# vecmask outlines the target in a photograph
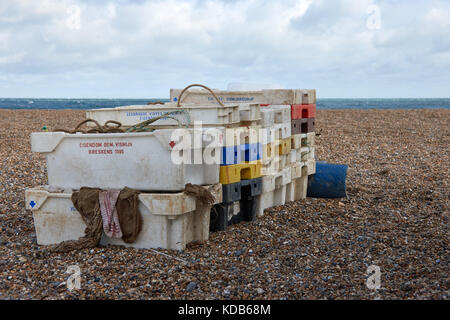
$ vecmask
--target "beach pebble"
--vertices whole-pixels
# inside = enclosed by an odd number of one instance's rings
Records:
[[[197,288],[197,283],[195,282],[191,282],[187,285],[186,290],[186,291],[191,292],[195,289]]]
[[[5,299],[157,299],[173,300],[194,299],[356,299],[371,300],[377,297],[390,300],[417,299],[424,300],[449,299],[447,282],[448,266],[448,219],[449,205],[448,170],[450,137],[449,132],[450,110],[317,110],[316,125],[322,135],[316,137],[316,156],[319,160],[350,165],[347,177],[348,199],[306,199],[266,210],[265,215],[253,221],[231,226],[226,232],[211,233],[208,241],[200,244],[189,244],[184,251],[146,250],[114,246],[75,251],[69,254],[52,253],[44,246],[37,246],[32,213],[24,208],[24,189],[48,184],[45,155],[30,152],[30,132],[41,130],[44,124],[51,130],[59,127],[72,129],[86,117],[83,110],[1,110],[0,116],[0,270],[0,298]],[[69,275],[66,271],[75,264],[81,270],[81,289],[69,291],[64,288]],[[369,266],[380,267],[382,289],[375,291],[366,286]]]

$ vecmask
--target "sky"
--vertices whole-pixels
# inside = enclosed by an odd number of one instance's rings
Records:
[[[92,1],[82,0],[0,0],[0,98],[168,98],[170,88],[182,88],[192,83],[200,83],[216,89],[236,89],[287,88],[316,89],[318,98],[415,98],[450,97],[450,0],[286,0],[282,1],[246,0],[222,0],[200,1],[176,0],[159,1],[145,0]]]

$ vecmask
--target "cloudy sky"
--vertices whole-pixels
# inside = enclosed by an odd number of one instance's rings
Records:
[[[158,1],[148,0],[91,1],[83,0],[0,0],[0,97],[147,98],[167,98],[171,87],[180,88],[195,82],[222,89],[253,87],[316,88],[321,98],[386,97],[450,97],[450,0],[285,0],[281,1],[247,0],[221,0],[199,1],[177,0]]]

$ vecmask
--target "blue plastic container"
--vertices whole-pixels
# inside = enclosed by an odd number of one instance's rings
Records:
[[[253,144],[243,144],[239,147],[241,147],[242,156],[241,157],[247,162],[261,160],[262,154],[262,144],[260,143],[255,143]]]
[[[231,165],[240,164],[242,160],[240,149],[238,153],[238,146],[232,146],[228,147],[222,147],[221,162],[221,166]]]
[[[346,197],[346,180],[348,165],[331,164],[321,161],[316,162],[316,174],[309,176],[308,181],[307,196],[315,198],[341,198]]]

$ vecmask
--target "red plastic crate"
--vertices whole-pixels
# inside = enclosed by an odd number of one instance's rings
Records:
[[[316,104],[312,104],[308,105],[292,105],[291,108],[291,119],[313,118],[315,118],[316,114]]]

